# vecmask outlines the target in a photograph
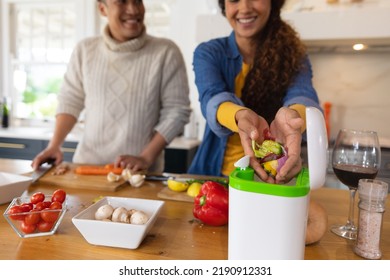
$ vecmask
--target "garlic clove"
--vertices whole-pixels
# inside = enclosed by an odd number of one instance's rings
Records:
[[[129,180],[128,180],[130,184],[134,187],[139,187],[144,183],[145,179],[145,175],[137,174],[133,175],[132,175]]]
[[[121,174],[122,178],[126,181],[127,181],[131,178],[132,174],[130,170],[126,168],[124,169],[123,170]]]
[[[107,174],[107,180],[110,182],[116,182],[120,180],[121,178],[121,176],[119,175],[114,174],[116,173],[111,172]]]

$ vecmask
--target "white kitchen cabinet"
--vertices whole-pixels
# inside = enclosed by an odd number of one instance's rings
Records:
[[[304,42],[309,46],[331,47],[350,46],[353,44],[360,43],[368,45],[372,47],[381,48],[384,46],[390,46],[390,28],[385,28],[390,26],[390,1],[376,0],[378,1],[364,1],[359,3],[355,3],[342,1],[336,4],[328,4],[324,1],[295,1],[291,4],[286,6],[282,14],[283,19],[290,23],[297,31]]]
[[[5,158],[20,159],[31,160],[48,145],[48,140],[27,139],[23,138],[16,138],[0,137],[0,158]],[[64,161],[71,161],[76,147],[78,142],[65,142],[63,145],[63,149]]]

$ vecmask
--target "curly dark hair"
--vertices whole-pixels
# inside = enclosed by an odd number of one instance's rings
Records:
[[[246,106],[265,118],[269,124],[273,120],[278,110],[283,104],[283,99],[289,86],[292,82],[303,66],[302,62],[306,53],[306,49],[295,30],[289,25],[281,19],[280,12],[286,0],[271,0],[271,11],[269,19],[266,25],[256,38],[257,48],[252,68],[246,77],[245,84],[242,91],[242,100]],[[225,0],[218,0],[223,15],[225,15]]]

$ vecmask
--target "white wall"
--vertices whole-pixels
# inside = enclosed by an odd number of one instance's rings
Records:
[[[331,102],[333,105],[331,111],[331,137],[335,138],[339,129],[344,128],[364,129],[377,131],[380,137],[390,138],[390,68],[390,52],[376,53],[344,53],[314,54],[310,56],[313,65],[314,77],[314,84],[319,96],[321,102]]]
[[[388,123],[390,119],[390,96],[390,54],[389,39],[383,40],[387,45],[382,52],[353,52],[343,53],[339,52],[310,54],[314,73],[314,85],[318,93],[321,103],[332,102],[330,127],[331,125],[331,138],[335,138],[340,128],[364,129],[377,131],[382,145],[390,146],[390,127]],[[388,20],[389,14],[390,0],[367,0],[353,5],[350,0],[340,0],[339,4],[327,5],[326,1],[310,0],[287,0],[286,11],[294,11],[301,10],[302,14],[296,13],[295,23],[301,21],[303,16],[309,15],[309,11],[317,11],[326,10],[327,21],[322,22],[320,26],[314,24],[301,26],[301,36],[305,39],[310,39],[309,33],[317,38],[322,38],[318,34],[334,23],[330,17],[343,19],[338,22],[339,28],[333,29],[332,38],[339,30],[344,30],[345,34],[344,38],[349,36],[356,40],[346,28],[350,27],[357,32],[358,39],[368,39],[358,37],[363,35],[371,37],[389,36],[379,32],[390,30],[379,15],[384,15]],[[361,12],[364,16],[357,19],[347,16],[347,11],[351,11],[350,8],[357,12]],[[332,39],[331,44],[337,46],[336,42]],[[361,23],[365,24],[360,28],[356,27]],[[345,46],[339,49],[346,49]]]
[[[225,26],[219,27],[225,23],[225,18],[221,15],[218,7],[217,0],[176,0],[171,4],[172,14],[170,32],[168,37],[174,41],[181,49],[185,59],[190,85],[190,94],[193,111],[190,124],[186,126],[185,132],[185,136],[191,138],[197,138],[201,140],[203,136],[205,121],[200,111],[200,107],[198,99],[198,93],[194,81],[194,75],[192,66],[193,54],[194,50],[199,43],[218,36],[225,36],[228,32]],[[217,22],[213,22],[213,26],[198,24],[204,15],[211,15],[216,14]]]

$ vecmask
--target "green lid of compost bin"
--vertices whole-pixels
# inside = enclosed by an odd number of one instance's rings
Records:
[[[303,168],[296,178],[295,181],[295,185],[284,185],[272,184],[260,181],[254,180],[254,171],[251,167],[244,168],[246,169],[237,168],[230,174],[229,179],[229,186],[235,189],[248,192],[264,194],[287,197],[300,197],[305,196],[309,193],[310,189],[310,183],[308,170],[305,168]]]
[[[310,190],[322,187],[325,180],[327,163],[327,155],[328,141],[326,133],[325,123],[322,112],[316,108],[312,107],[306,107],[306,123],[308,154],[308,161],[309,169],[303,168],[299,174],[295,178],[295,185],[281,185],[266,183],[258,180],[254,180],[254,170],[249,167],[249,158],[247,155],[235,164],[237,168],[229,175],[229,183],[230,187],[240,190],[249,192],[288,197],[298,197],[307,195]]]

